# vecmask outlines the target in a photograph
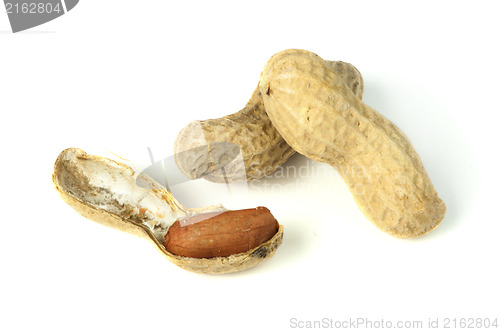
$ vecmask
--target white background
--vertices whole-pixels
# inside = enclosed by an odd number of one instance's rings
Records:
[[[250,2],[82,0],[73,10],[58,19],[22,33],[12,34],[6,14],[0,13],[0,79],[2,202],[0,241],[0,331],[185,331],[206,330],[280,331],[292,329],[291,319],[311,321],[324,319],[422,320],[426,327],[429,319],[500,318],[499,261],[498,169],[500,65],[498,9],[494,1],[463,2],[329,1],[254,1]],[[242,109],[257,84],[260,72],[270,55],[288,48],[304,48],[326,59],[351,62],[362,72],[365,82],[364,101],[398,125],[411,139],[448,211],[440,227],[431,233],[415,240],[398,240],[377,230],[358,210],[340,176],[329,167],[296,155],[284,167],[302,167],[306,174],[262,182],[228,192],[226,188],[202,180],[176,186],[174,192],[185,205],[200,206],[221,202],[231,210],[265,205],[285,227],[284,241],[274,257],[260,266],[244,272],[219,276],[199,275],[182,270],[166,260],[148,241],[83,219],[59,198],[51,183],[52,165],[61,149],[77,146],[92,154],[116,153],[142,168],[150,165],[148,146],[157,160],[170,156],[176,133],[192,120],[219,117]]]

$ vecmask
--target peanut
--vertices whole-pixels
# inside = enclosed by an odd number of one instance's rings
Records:
[[[314,160],[327,163],[336,168],[343,177],[361,211],[381,230],[399,238],[410,238],[420,236],[434,229],[442,220],[446,210],[444,202],[439,198],[417,153],[404,133],[379,113],[363,103],[344,83],[341,76],[336,73],[327,62],[315,54],[304,50],[289,50],[275,54],[267,63],[262,73],[259,85],[266,111],[274,126],[289,145],[298,152]]]
[[[199,221],[191,221],[194,217],[176,221],[169,229],[164,238],[165,248],[170,252],[176,255],[197,258],[202,258],[225,257],[244,252],[257,247],[270,239],[277,233],[279,226],[276,220],[267,208],[263,207],[257,207],[259,208],[234,211],[229,211],[215,214],[209,213],[206,219]]]
[[[261,94],[258,87],[244,108],[238,112],[221,118],[201,121],[193,121],[180,131],[173,147],[178,168],[188,177],[194,179],[202,177],[212,182],[231,182],[248,181],[260,178],[271,173],[288,159],[295,152],[284,140],[272,124],[266,113]],[[328,61],[327,64],[360,99],[362,97],[363,89],[363,82],[361,74],[355,67],[347,63],[339,61]],[[231,145],[215,145],[214,142],[228,142],[240,148],[240,156],[233,160],[232,156],[237,155],[238,151],[228,151]]]
[[[71,148],[61,152],[54,165],[52,180],[62,199],[83,216],[96,222],[147,238],[170,261],[184,269],[196,272],[216,274],[244,270],[259,264],[272,256],[282,241],[283,229],[266,208],[261,208],[238,211],[228,211],[220,205],[197,209],[186,209],[174,198],[170,192],[143,173],[139,173],[124,164],[103,157],[87,155],[83,150]],[[179,222],[193,221],[208,216],[212,217],[199,223],[179,228]],[[200,241],[189,238],[190,234]]]

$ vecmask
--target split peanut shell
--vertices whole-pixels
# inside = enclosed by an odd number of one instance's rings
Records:
[[[172,195],[169,191],[144,174],[136,172],[131,168],[119,162],[102,157],[89,155],[80,149],[70,148],[61,152],[55,163],[52,179],[56,189],[63,200],[84,217],[99,223],[146,238],[169,260],[180,267],[190,271],[202,273],[217,274],[241,271],[257,265],[274,255],[275,251],[282,242],[283,232],[283,225],[279,226],[277,233],[269,240],[255,248],[250,249],[246,252],[225,257],[204,258],[200,259],[175,255],[166,250],[162,240],[168,229],[177,219],[208,212],[221,212],[227,210],[220,205],[199,209],[188,209],[182,206]]]

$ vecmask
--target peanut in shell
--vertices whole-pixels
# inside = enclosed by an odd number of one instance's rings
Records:
[[[184,175],[191,179],[203,178],[213,182],[238,182],[255,180],[270,174],[296,152],[285,141],[274,127],[266,112],[261,93],[258,86],[244,108],[238,112],[216,119],[211,119],[200,121],[192,121],[178,133],[174,146],[175,159],[178,167]],[[363,91],[363,80],[361,74],[355,67],[348,63],[340,61],[327,61],[327,65],[339,76],[349,89],[361,99]],[[233,144],[213,144],[217,142],[225,142]],[[233,147],[239,147],[239,151],[231,151]]]
[[[438,196],[420,158],[407,137],[399,128],[379,113],[365,104],[347,87],[339,74],[332,70],[328,62],[313,53],[303,50],[288,50],[276,54],[267,62],[262,73],[259,86],[263,99],[266,111],[274,126],[289,145],[298,152],[314,160],[327,163],[337,169],[349,188],[359,208],[370,221],[383,231],[398,238],[413,238],[427,233],[434,229],[443,219],[446,209],[445,204]]]

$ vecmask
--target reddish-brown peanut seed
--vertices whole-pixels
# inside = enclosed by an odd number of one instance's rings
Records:
[[[188,219],[177,221],[170,227],[164,238],[164,243],[167,250],[176,255],[195,258],[227,257],[236,254],[248,251],[257,247],[272,238],[278,232],[278,224],[276,220],[267,208],[263,207],[258,208],[232,211],[228,211],[218,214],[208,214],[206,219],[201,221]]]

